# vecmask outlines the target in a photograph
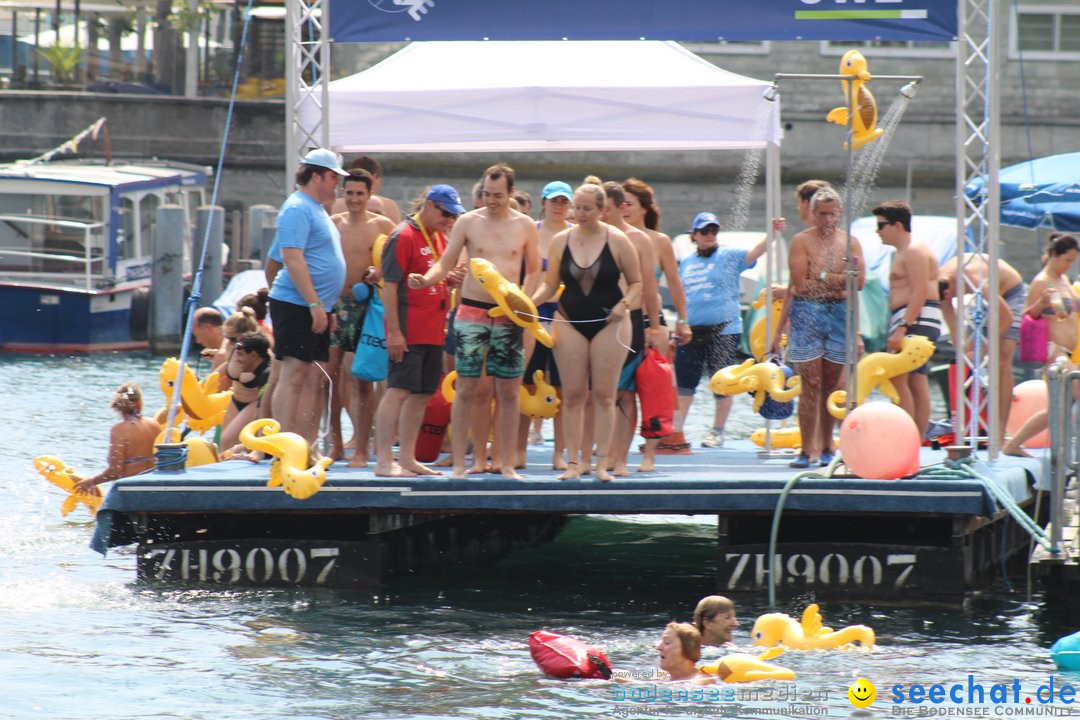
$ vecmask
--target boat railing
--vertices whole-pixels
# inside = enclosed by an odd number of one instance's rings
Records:
[[[1068,358],[1059,357],[1048,367],[1047,378],[1049,399],[1048,410],[1048,422],[1051,440],[1049,455],[1051,479],[1050,520],[1050,537],[1053,547],[1061,547],[1065,524],[1065,494],[1068,477],[1075,476],[1080,468],[1080,436],[1077,424],[1080,418],[1077,411],[1080,404],[1073,389],[1080,380],[1080,371],[1070,369]]]
[[[100,221],[88,221],[18,214],[0,214],[0,223],[14,229],[21,225],[43,227],[54,233],[69,233],[65,236],[57,234],[42,237],[39,242],[32,237],[32,233],[15,231],[27,240],[26,246],[13,247],[0,244],[0,275],[8,279],[40,281],[45,280],[71,284],[75,278],[80,278],[86,291],[95,290],[95,278],[102,278],[105,274],[106,251],[105,244],[105,223]],[[81,254],[69,252],[81,248]],[[55,247],[63,243],[72,247]]]

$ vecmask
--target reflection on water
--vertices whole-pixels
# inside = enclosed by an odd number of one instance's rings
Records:
[[[377,718],[566,718],[613,715],[627,704],[613,700],[609,683],[563,682],[540,677],[527,651],[527,635],[538,628],[577,635],[604,648],[617,667],[644,674],[656,667],[655,641],[667,620],[688,618],[697,599],[713,591],[715,521],[712,517],[652,516],[574,518],[554,542],[511,555],[494,566],[419,573],[372,591],[175,589],[135,584],[133,551],[125,548],[102,559],[85,547],[92,529],[83,516],[59,517],[60,491],[36,478],[28,459],[48,451],[87,471],[100,467],[111,417],[106,406],[115,387],[131,377],[140,380],[154,404],[162,400],[153,380],[159,362],[148,358],[4,359],[0,363],[3,478],[0,482],[0,687],[5,689],[0,718],[245,720]],[[984,683],[1019,680],[1033,690],[1053,672],[1047,647],[1068,631],[1054,610],[1015,594],[973,599],[964,610],[827,602],[822,613],[833,627],[862,622],[876,629],[880,650],[872,654],[786,653],[781,662],[797,671],[799,689],[828,690],[828,714],[847,718],[853,711],[844,693],[854,678],[865,677],[878,686],[877,717],[889,715],[888,688],[894,683],[961,682],[971,673]],[[740,601],[737,643],[747,645],[753,617],[768,610],[760,597]],[[699,433],[713,411],[707,393],[700,398],[688,430]],[[734,417],[744,433],[760,425],[747,411],[738,408]],[[800,596],[784,608],[797,614],[813,598]],[[1059,682],[1080,683],[1080,677],[1056,673]],[[682,709],[701,711],[702,703],[682,703]]]

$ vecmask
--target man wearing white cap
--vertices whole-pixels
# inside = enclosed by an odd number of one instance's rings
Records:
[[[692,332],[692,341],[676,349],[675,369],[679,400],[679,412],[676,417],[676,430],[681,431],[696,388],[703,374],[712,375],[717,369],[737,363],[736,352],[741,338],[742,324],[739,303],[739,276],[745,270],[754,266],[766,248],[766,238],[749,251],[742,248],[718,246],[719,220],[712,212],[701,212],[693,220],[690,239],[697,245],[697,252],[680,261],[679,273],[687,298],[688,321]],[[724,429],[733,399],[728,396],[716,396],[713,427],[706,433],[701,445],[712,448],[721,447],[724,440]]]
[[[270,310],[275,336],[274,354],[283,365],[272,402],[275,418],[282,424],[282,430],[296,432],[311,442],[316,438],[323,395],[323,374],[315,362],[327,363],[329,356],[329,338],[332,320],[327,309],[332,308],[344,285],[346,268],[338,230],[323,207],[334,201],[336,188],[346,173],[337,154],[327,149],[314,149],[305,156],[295,176],[298,189],[289,196],[278,213],[275,243],[280,251],[284,267],[276,276],[270,292]]]

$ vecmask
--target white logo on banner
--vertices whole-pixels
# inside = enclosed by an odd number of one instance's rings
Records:
[[[423,16],[435,5],[435,0],[368,0],[373,7],[383,12],[392,13],[407,12],[416,21],[421,21]]]

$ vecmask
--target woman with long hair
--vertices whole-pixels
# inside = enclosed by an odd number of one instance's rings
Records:
[[[1050,237],[1047,252],[1043,255],[1044,266],[1034,278],[1029,287],[1025,312],[1033,319],[1045,318],[1049,343],[1047,355],[1047,364],[1054,362],[1060,355],[1069,356],[1076,347],[1078,338],[1077,319],[1080,312],[1080,298],[1073,289],[1067,274],[1075,263],[1080,252],[1080,241],[1072,235],[1054,232]],[[1048,426],[1048,412],[1044,410],[1032,415],[1014,436],[1001,448],[1004,455],[1031,457],[1022,447],[1025,442]]]

